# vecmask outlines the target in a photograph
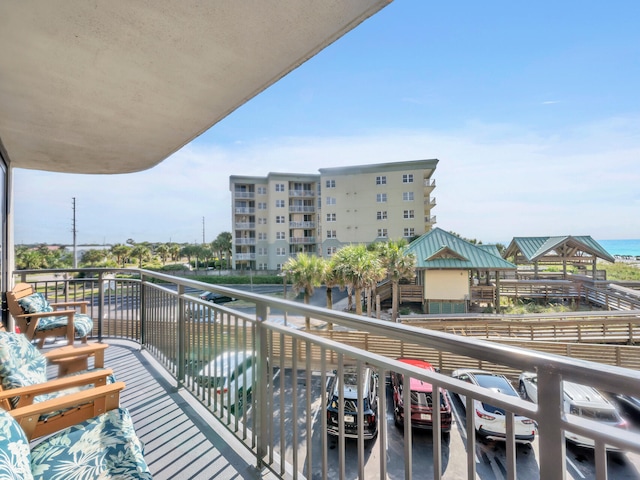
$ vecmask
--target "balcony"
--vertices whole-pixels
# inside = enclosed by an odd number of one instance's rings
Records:
[[[434,207],[436,204],[436,199],[433,197],[429,197],[424,199],[424,204],[425,206]]]
[[[237,261],[241,261],[254,260],[256,259],[256,254],[254,253],[236,253],[235,252],[234,257]]]
[[[234,194],[234,198],[239,199],[254,199],[255,197],[255,192],[249,192],[235,191]]]
[[[255,208],[253,207],[236,207],[235,206],[234,211],[236,214],[251,214],[255,213]]]
[[[289,228],[290,228],[310,229],[315,228],[316,224],[316,222],[306,222],[302,221],[300,222],[293,221],[289,222]]]
[[[316,196],[316,192],[312,190],[289,190],[289,196],[292,197],[301,197],[312,198]]]
[[[234,243],[236,245],[255,245],[256,243],[256,239],[255,237],[252,237],[248,238],[235,238]]]
[[[310,213],[315,212],[315,206],[311,205],[290,205],[289,208],[289,212],[292,213]]]
[[[586,383],[604,390],[640,396],[637,371],[509,346],[508,341],[499,343],[382,321],[237,290],[138,269],[108,271],[84,269],[84,279],[61,280],[61,271],[50,271],[50,280],[34,282],[53,301],[71,298],[88,300],[95,323],[94,337],[108,342],[107,363],[127,385],[121,401],[132,413],[138,434],[145,445],[145,454],[155,479],[183,477],[192,479],[248,475],[270,478],[310,478],[312,471],[325,478],[412,478],[421,474],[433,478],[540,478],[567,478],[579,461],[581,478],[634,478],[640,468],[640,434],[634,430],[623,430],[562,412],[561,380]],[[381,390],[378,398],[379,424],[377,438],[365,444],[361,420],[355,440],[327,436],[325,384],[333,374],[341,375],[347,365],[375,368]],[[409,416],[402,429],[394,427],[388,372],[396,371],[447,390],[455,412],[455,426],[449,435],[439,435],[439,393],[435,393],[433,420],[435,433],[412,430]],[[539,405],[480,388],[447,376],[452,369],[462,366],[488,368],[505,372],[511,379],[521,371],[537,371],[539,396],[546,401]],[[223,351],[237,352],[248,348],[257,351],[256,367],[243,375],[243,384],[251,387],[250,395],[236,387],[221,391],[198,380],[201,367]],[[505,410],[507,442],[477,441],[473,426],[473,399],[489,402]],[[515,443],[513,422],[517,413],[536,421],[541,438],[528,447]],[[205,288],[240,299],[243,309],[201,301],[194,295]],[[596,441],[593,450],[576,449],[564,442],[564,430],[579,433]],[[429,359],[443,373],[429,372],[393,360],[402,355]],[[311,331],[291,328],[291,324],[303,326],[308,315]],[[622,450],[614,456],[607,455],[605,444]],[[495,465],[500,465],[501,476],[489,475]],[[453,393],[466,395],[466,402],[459,402]],[[337,415],[344,419],[348,416],[341,407]],[[23,280],[35,272],[19,272]],[[114,278],[114,274],[127,274],[127,278]],[[335,329],[321,328],[330,322]],[[404,399],[410,404],[408,388]]]
[[[289,243],[292,244],[314,244],[317,242],[316,241],[315,237],[290,237],[289,239]]]
[[[255,222],[238,222],[234,224],[234,226],[235,228],[240,230],[247,229],[255,229]]]

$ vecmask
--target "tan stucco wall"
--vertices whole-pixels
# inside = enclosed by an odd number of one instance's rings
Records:
[[[470,290],[468,274],[468,270],[426,270],[424,276],[424,293],[427,300],[431,299],[438,300],[463,300],[469,298]]]

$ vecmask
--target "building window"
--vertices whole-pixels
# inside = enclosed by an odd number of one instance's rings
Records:
[[[326,238],[330,239],[334,239],[337,238],[336,231],[337,230],[327,230],[327,234]]]
[[[285,206],[285,200],[276,200],[275,204],[277,208],[284,208]]]
[[[376,176],[376,185],[386,185],[387,183],[387,177],[385,176]]]
[[[404,219],[413,219],[415,215],[414,214],[414,210],[404,210]]]
[[[278,183],[276,184],[275,185],[275,191],[278,192],[284,192],[285,190],[285,184]]]
[[[267,204],[264,202],[258,202],[258,210],[266,210],[267,208]]]
[[[380,193],[376,194],[376,199],[377,203],[386,203],[387,201],[387,194],[385,193]]]
[[[337,250],[337,247],[327,247],[327,255],[330,255],[328,256],[335,254]]]
[[[283,216],[276,216],[276,223],[279,224],[284,224],[285,222],[285,217]]]
[[[403,174],[402,179],[403,183],[413,183],[413,174]]]
[[[403,192],[403,201],[413,201],[414,199],[414,192]]]
[[[264,217],[259,217],[258,220],[258,225],[266,225],[267,223],[267,219]]]
[[[336,213],[327,213],[326,216],[326,221],[329,222],[336,222]]]
[[[259,264],[258,265],[258,269],[261,270],[267,270],[267,264],[265,263],[261,263]]]
[[[336,186],[335,180],[326,180],[326,188],[335,188]]]
[[[259,247],[258,250],[258,255],[261,256],[267,255],[267,248],[265,247]]]
[[[286,254],[286,248],[284,247],[277,247],[276,250],[276,255],[279,256],[285,256]]]
[[[381,228],[383,229],[378,229],[378,238],[387,238],[388,234],[387,233],[387,229],[385,228]]]
[[[285,240],[285,232],[276,232],[276,240]]]
[[[387,218],[387,211],[378,211],[377,214],[377,220],[386,220]]]
[[[266,187],[259,186],[258,188],[257,186],[257,193],[260,195],[266,195],[267,191]]]
[[[415,236],[415,232],[414,228],[404,228],[404,237],[409,238]]]
[[[283,270],[282,269],[282,264],[277,264],[276,266],[276,270],[279,271]]]
[[[326,205],[336,205],[336,198],[334,197],[326,197]]]

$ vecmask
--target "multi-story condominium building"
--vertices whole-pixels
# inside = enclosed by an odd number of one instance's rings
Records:
[[[301,174],[269,173],[266,177],[230,176],[230,189],[232,193],[233,269],[279,270],[288,258],[303,252],[329,257],[344,245],[355,243],[369,244],[376,241],[395,240],[402,238],[409,240],[430,230],[435,223],[435,216],[430,215],[435,203],[432,193],[435,187],[435,180],[431,178],[438,163],[437,159],[319,169],[320,174]]]

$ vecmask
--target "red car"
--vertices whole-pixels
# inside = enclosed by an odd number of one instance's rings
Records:
[[[432,429],[432,385],[415,378],[410,378],[411,400],[411,427]],[[401,373],[391,372],[391,383],[393,390],[394,419],[397,426],[402,426],[404,422],[403,389],[404,383],[404,375]],[[440,389],[440,398],[441,430],[448,433],[451,429],[452,419],[452,410],[446,390]],[[404,363],[431,371],[435,371],[432,365],[424,360],[408,358],[398,358],[397,360]]]

